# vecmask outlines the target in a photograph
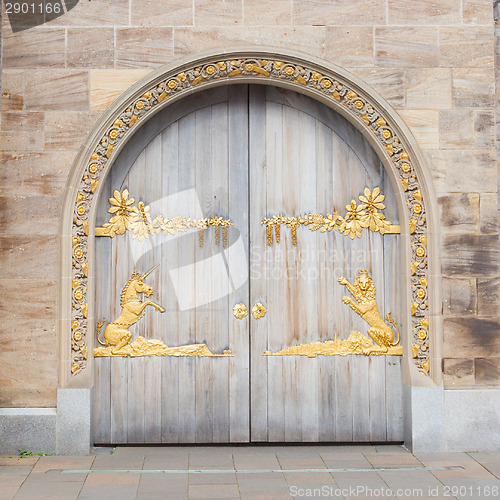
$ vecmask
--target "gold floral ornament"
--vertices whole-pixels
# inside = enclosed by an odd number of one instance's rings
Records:
[[[394,225],[379,211],[386,208],[383,203],[385,196],[380,193],[380,187],[375,187],[372,192],[367,186],[363,195],[359,195],[360,205],[353,199],[346,207],[347,212],[344,218],[336,211],[325,215],[318,213],[312,213],[296,217],[286,217],[281,214],[262,219],[262,224],[266,225],[268,246],[272,246],[272,231],[275,227],[277,244],[280,242],[280,225],[285,224],[292,232],[292,245],[297,246],[297,230],[300,225],[308,226],[311,231],[329,232],[337,231],[353,239],[361,236],[363,228],[375,232],[396,234],[400,233],[400,225]]]
[[[357,208],[365,211],[365,213],[361,219],[361,226],[364,228],[368,228],[373,232],[379,232],[383,235],[390,230],[391,222],[385,219],[385,215],[378,211],[386,208],[385,204],[381,203],[385,200],[385,195],[380,194],[380,187],[375,187],[372,193],[367,186],[364,190],[364,196],[360,194],[359,199],[363,204]]]
[[[236,304],[233,308],[233,314],[236,318],[240,320],[244,318],[248,315],[248,310],[246,306],[242,303],[238,303],[240,304]]]
[[[153,221],[150,212],[150,207],[145,205],[143,201],[139,201],[137,206],[133,205],[136,199],[128,197],[130,192],[126,189],[121,193],[115,189],[113,197],[109,199],[111,206],[107,211],[114,214],[102,227],[96,227],[94,235],[112,237],[123,234],[127,231],[132,231],[133,237],[141,242],[151,235],[162,233],[166,235],[185,231],[191,228],[196,228],[199,233],[199,243],[202,248],[204,244],[204,231],[211,226],[215,226],[216,234],[216,245],[220,245],[220,230],[222,226],[223,240],[223,246],[227,248],[228,238],[228,228],[234,224],[232,220],[216,216],[210,218],[194,219],[180,215],[170,218],[158,214]]]
[[[361,223],[362,218],[365,214],[362,209],[362,204],[358,208],[356,205],[356,201],[352,199],[350,205],[346,205],[347,213],[345,219],[341,223],[339,227],[341,232],[345,235],[350,237],[351,240],[356,237],[360,238],[363,227]]]
[[[261,303],[259,303],[261,302],[257,303],[253,306],[251,311],[254,318],[257,319],[263,318],[266,314],[267,311],[265,306]]]
[[[151,221],[151,217],[149,213],[150,208],[149,206],[145,206],[143,202],[139,200],[138,207],[138,211],[133,213],[131,216],[130,227],[133,233],[133,238],[137,238],[141,243],[146,236],[147,239],[149,234],[154,234],[154,229]]]
[[[107,223],[103,224],[104,232],[109,236],[114,237],[116,233],[119,235],[124,234],[127,230],[131,230],[131,214],[137,213],[138,209],[134,206],[135,198],[129,198],[129,192],[126,188],[121,194],[118,190],[114,191],[112,198],[109,198],[109,202],[111,206],[108,210],[109,213],[114,214]]]

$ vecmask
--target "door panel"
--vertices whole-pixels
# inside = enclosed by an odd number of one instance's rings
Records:
[[[204,231],[202,248],[196,228],[172,235],[157,234],[139,243],[129,232],[119,237],[99,239],[97,251],[105,263],[98,287],[106,280],[110,301],[97,301],[98,317],[113,320],[119,315],[120,292],[134,269],[144,273],[160,262],[160,267],[147,278],[147,283],[154,288],[154,300],[165,308],[163,315],[147,307],[145,316],[130,329],[135,336],[161,340],[170,347],[203,343],[215,354],[230,349],[235,357],[178,357],[96,358],[96,442],[131,443],[154,442],[222,442],[249,441],[248,321],[237,322],[231,312],[235,301],[248,302],[248,217],[247,176],[248,127],[246,90],[227,88],[219,91],[219,102],[200,103],[198,109],[173,121],[147,145],[133,161],[127,173],[116,171],[121,184],[116,183],[112,174],[107,186],[108,191],[129,189],[131,195],[151,206],[152,219],[158,214],[170,217],[181,215],[198,219],[214,215],[232,219],[235,226],[229,229],[227,246],[223,248],[223,234],[216,245],[214,228]]]
[[[337,232],[313,232],[304,227],[297,229],[297,246],[293,246],[291,231],[282,225],[280,243],[268,246],[266,232],[253,221],[257,216],[270,218],[274,215],[296,216],[317,212],[321,213],[344,212],[344,206],[361,194],[366,186],[387,188],[380,162],[359,133],[345,123],[339,129],[339,116],[305,97],[273,88],[251,88],[250,104],[251,252],[251,304],[262,301],[268,309],[265,318],[251,322],[251,354],[252,440],[277,442],[352,441],[387,440],[387,427],[391,426],[391,439],[402,439],[402,427],[394,428],[401,420],[401,407],[394,404],[401,393],[399,375],[395,380],[387,381],[387,363],[399,367],[401,359],[391,356],[306,357],[302,356],[262,356],[264,351],[277,352],[286,347],[337,338],[347,338],[352,330],[365,333],[369,325],[341,301],[346,292],[336,279],[343,275],[352,282],[361,268],[367,268],[377,287],[377,302],[398,319],[399,313],[396,297],[397,235],[384,236],[366,231],[353,240]],[[267,372],[267,384],[260,377]],[[384,242],[392,238],[392,243],[384,246]]]

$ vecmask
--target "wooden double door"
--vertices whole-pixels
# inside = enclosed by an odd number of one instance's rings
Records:
[[[264,356],[265,351],[277,352],[293,345],[348,337],[351,331],[367,332],[368,324],[341,300],[346,291],[336,278],[344,276],[353,283],[360,269],[366,268],[376,284],[376,298],[383,315],[390,310],[397,323],[401,316],[399,280],[399,236],[362,231],[362,237],[352,239],[336,231],[322,232],[299,226],[295,246],[291,229],[282,224],[279,245],[274,230],[270,242],[263,218],[321,213],[345,212],[347,205],[367,188],[379,186],[386,197],[386,217],[398,224],[394,195],[377,156],[359,132],[334,111],[302,95],[270,86],[229,86],[195,95],[176,104],[144,126],[120,156],[107,180],[100,203],[97,226],[108,220],[108,197],[127,188],[136,203],[142,199],[151,216],[231,219],[226,239],[211,226],[201,234],[196,228],[173,234],[154,234],[140,240],[130,231],[114,237],[96,238],[96,317],[114,320],[120,312],[120,294],[134,269],[144,273],[157,264],[161,264],[145,281],[155,290],[151,298],[166,310],[163,314],[148,306],[145,316],[130,328],[134,335],[163,341],[169,347],[204,343],[215,355],[230,351],[233,356],[95,357],[94,442],[100,443],[358,442],[403,440],[401,356]],[[250,311],[259,302],[266,310],[265,316],[255,319]],[[243,303],[249,314],[238,320],[232,308]]]

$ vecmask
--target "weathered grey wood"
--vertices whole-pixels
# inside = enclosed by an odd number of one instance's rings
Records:
[[[119,314],[119,295],[135,264],[142,273],[161,261],[160,269],[148,278],[157,300],[167,311],[161,315],[149,307],[143,319],[131,329],[135,335],[161,339],[169,346],[203,342],[214,352],[231,349],[234,358],[96,359],[95,430],[101,442],[152,442],[339,441],[402,440],[401,375],[399,358],[352,356],[344,358],[266,357],[261,352],[319,340],[347,337],[352,329],[365,333],[369,325],[341,301],[348,291],[336,281],[341,274],[353,282],[360,268],[367,267],[375,282],[380,313],[391,312],[397,323],[401,315],[399,275],[399,236],[367,233],[353,241],[337,232],[321,233],[298,228],[298,246],[292,246],[291,230],[281,227],[281,243],[268,247],[263,217],[279,214],[300,215],[312,212],[345,212],[345,205],[362,193],[365,186],[381,186],[386,197],[387,217],[398,223],[395,199],[377,156],[359,132],[332,111],[304,96],[273,88],[247,87],[224,87],[205,100],[202,93],[179,106],[139,133],[135,148],[122,155],[104,187],[105,197],[127,186],[134,197],[153,204],[164,196],[181,196],[157,205],[163,215],[220,216],[232,218],[228,249],[215,246],[215,230],[205,231],[203,248],[199,248],[197,230],[180,235],[155,237],[146,242],[144,254],[137,256],[130,235],[98,241],[97,315],[112,320]],[[231,307],[240,301],[250,309],[259,301],[267,307],[266,318],[235,320]],[[99,206],[98,224],[108,220],[106,199]],[[188,297],[197,297],[190,307],[182,307]],[[188,191],[195,189],[197,195],[189,199]]]
[[[246,303],[251,308],[255,302],[260,301],[265,305],[269,303],[266,278],[268,271],[265,260],[269,252],[267,248],[266,231],[260,223],[265,214],[262,207],[267,207],[267,195],[268,181],[267,176],[266,130],[262,125],[262,116],[266,114],[265,95],[265,87],[255,86],[249,88],[249,128],[248,132],[250,141],[248,149],[249,156],[248,161],[249,176],[252,195],[249,205],[249,218],[252,223],[249,233],[250,244],[249,259],[249,274],[251,282],[251,295]],[[251,358],[250,371],[251,391],[251,441],[273,441],[276,436],[268,436],[268,400],[272,396],[267,384],[272,384],[272,378],[269,373],[274,359],[262,356],[263,352],[270,348],[268,340],[270,315],[267,315],[259,321],[253,321],[250,315],[244,321],[249,323]],[[273,143],[267,145],[267,147],[275,147]]]
[[[248,191],[249,187],[249,145],[248,86],[228,86],[229,95],[228,122],[229,131],[228,154],[228,204],[227,213],[234,222],[234,226],[228,229],[228,247],[224,252],[234,293],[227,296],[227,309],[226,314],[229,338],[227,347],[233,352],[234,358],[223,359],[229,364],[229,424],[227,431],[229,435],[227,439],[231,442],[248,442],[250,438],[250,351],[249,316],[241,321],[236,319],[233,314],[233,306],[237,303],[245,303],[249,307],[249,266],[250,262],[249,209]]]
[[[161,359],[161,443],[177,443],[179,439],[179,431],[180,421],[179,414],[181,383],[179,379],[180,375],[179,359]],[[165,249],[161,249],[161,263],[162,273],[169,276],[167,291],[161,292],[161,304],[167,310],[163,315],[169,330],[163,333],[167,345],[175,346],[180,345],[180,313],[176,295],[171,284],[172,276],[179,283],[180,273],[178,267],[181,243],[181,238],[177,238],[173,241],[168,241],[166,236],[159,236],[165,243]],[[161,154],[163,166],[161,180],[162,197],[172,195],[180,191],[179,182],[180,175],[179,168],[179,122],[174,122],[161,133],[162,145],[162,150]]]

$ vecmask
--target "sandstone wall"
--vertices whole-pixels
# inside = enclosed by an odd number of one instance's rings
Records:
[[[56,336],[58,283],[58,236],[60,212],[67,175],[80,144],[99,115],[121,92],[156,67],[185,55],[212,48],[271,45],[301,51],[341,65],[374,87],[403,116],[426,155],[433,174],[441,216],[444,370],[447,387],[500,385],[500,291],[498,221],[498,179],[495,126],[495,49],[493,4],[488,0],[196,0],[82,0],[73,10],[45,25],[13,34],[4,11],[2,31],[3,50],[0,189],[0,406],[55,406],[58,360]]]

